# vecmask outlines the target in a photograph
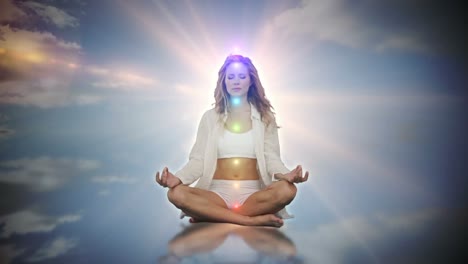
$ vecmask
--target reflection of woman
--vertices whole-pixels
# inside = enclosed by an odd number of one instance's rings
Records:
[[[295,246],[292,241],[281,232],[276,229],[265,227],[247,227],[230,224],[220,223],[201,223],[187,228],[173,238],[169,243],[169,254],[160,258],[160,262],[167,263],[178,263],[186,258],[203,260],[204,263],[219,263],[235,261],[245,263],[254,263],[265,262],[266,258],[281,260],[297,260],[292,262],[299,262],[295,257],[297,253]]]
[[[169,201],[182,210],[184,214],[192,217],[191,222],[198,221],[224,222],[245,225],[265,225],[278,227],[284,224],[282,218],[291,218],[285,208],[294,198],[297,190],[295,184],[308,180],[308,171],[304,176],[300,164],[293,170],[286,169],[280,157],[280,150],[276,123],[271,104],[266,97],[256,69],[249,58],[238,55],[229,55],[221,68],[215,91],[215,107],[205,112],[199,124],[196,140],[189,157],[189,162],[180,170],[173,175],[166,166],[160,176],[158,171],[155,180],[164,187],[169,187],[168,195]],[[195,180],[199,180],[195,187],[189,187]]]

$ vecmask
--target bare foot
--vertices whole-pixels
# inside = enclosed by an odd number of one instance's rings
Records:
[[[282,219],[278,217],[273,214],[268,214],[266,215],[261,215],[252,217],[252,225],[259,226],[264,226],[281,227],[284,223]]]
[[[243,225],[256,226],[263,226],[280,227],[284,224],[283,220],[273,214],[265,214],[267,215],[262,215],[251,217],[250,216],[251,221]],[[210,222],[214,222],[206,219],[200,218],[191,217],[189,220],[190,223]]]
[[[190,224],[191,223],[196,223],[201,222],[199,219],[192,217],[189,219]]]
[[[194,223],[209,222],[213,222],[215,221],[211,221],[207,219],[201,218],[199,218],[191,217],[189,220],[190,223]]]

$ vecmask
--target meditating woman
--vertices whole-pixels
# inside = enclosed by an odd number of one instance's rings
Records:
[[[281,227],[284,219],[293,217],[284,208],[295,198],[297,189],[295,184],[307,181],[309,172],[303,173],[301,164],[289,171],[281,160],[277,126],[272,106],[266,96],[257,71],[249,58],[241,55],[229,55],[219,71],[217,84],[214,94],[216,106],[204,113],[199,124],[196,140],[191,150],[188,163],[173,175],[166,166],[161,173],[156,172],[156,182],[162,186],[169,188],[168,195],[169,201],[181,210],[182,217],[187,215],[191,217],[190,222],[204,221],[233,223],[243,225],[259,225]],[[188,186],[198,180],[194,187]]]

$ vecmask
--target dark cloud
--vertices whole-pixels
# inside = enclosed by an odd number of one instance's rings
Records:
[[[11,129],[3,127],[0,127],[0,141],[2,138],[6,138],[9,137],[15,133],[15,131]]]
[[[0,23],[5,23],[19,20],[25,17],[26,13],[10,0],[3,0],[5,1],[0,1]]]
[[[27,1],[22,3],[22,6],[31,10],[48,24],[52,24],[60,28],[77,27],[79,24],[78,19],[72,16],[65,11],[56,7],[36,2]]]
[[[285,40],[297,39],[299,43],[306,43],[312,41],[327,41],[354,48],[361,48],[373,50],[378,52],[397,51],[422,53],[466,58],[466,35],[463,31],[464,24],[461,6],[454,3],[448,4],[432,1],[378,1],[360,0],[356,1],[336,0],[325,1],[313,0],[304,0],[300,6],[286,10],[272,20],[272,35],[277,39],[284,35]]]
[[[81,1],[47,1],[50,3],[43,3],[43,1],[22,1],[4,0],[0,5],[0,25],[8,25],[14,28],[18,28],[36,31],[70,30],[78,28],[80,24],[79,19],[86,13],[84,9],[86,5]]]
[[[385,32],[389,34],[400,34],[413,37],[428,45],[434,53],[445,53],[466,56],[468,45],[466,36],[463,10],[461,2],[454,1],[450,2],[415,0],[379,1],[359,0],[357,1],[344,1],[342,7],[343,11],[351,13],[356,19],[360,20],[362,25],[370,27],[375,31]]]

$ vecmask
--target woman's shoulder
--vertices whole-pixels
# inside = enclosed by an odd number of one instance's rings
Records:
[[[214,107],[205,111],[202,117],[202,119],[205,119],[211,122],[212,121],[216,121],[219,116],[219,114],[217,113],[215,108]]]

